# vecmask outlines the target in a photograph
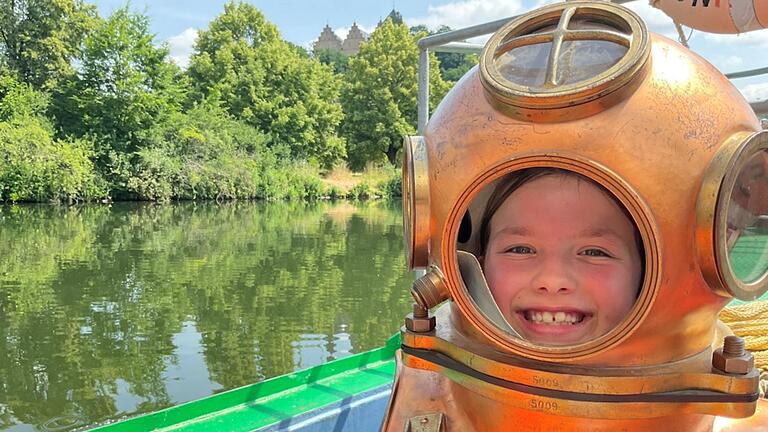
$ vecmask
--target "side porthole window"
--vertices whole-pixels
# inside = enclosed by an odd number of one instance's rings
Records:
[[[735,134],[723,145],[713,159],[704,176],[697,206],[697,245],[702,272],[707,282],[714,291],[721,295],[747,301],[759,298],[768,292],[768,132]]]
[[[727,205],[726,228],[725,240],[727,247],[728,262],[735,277],[744,284],[753,284],[765,277],[768,270],[768,150],[762,149],[748,157],[738,173]]]

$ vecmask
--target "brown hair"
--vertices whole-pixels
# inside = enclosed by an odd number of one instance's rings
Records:
[[[624,205],[610,192],[603,186],[590,178],[575,172],[559,168],[545,167],[538,167],[520,170],[508,174],[500,180],[488,200],[480,224],[480,253],[485,255],[490,236],[490,220],[510,195],[525,184],[543,176],[556,175],[575,178],[579,180],[588,182],[594,185],[614,201],[632,224],[636,243],[642,264],[644,260],[644,249],[641,236],[632,217]]]

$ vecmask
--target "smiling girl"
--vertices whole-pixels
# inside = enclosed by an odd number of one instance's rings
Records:
[[[606,333],[617,326],[633,307],[641,284],[643,255],[639,233],[626,211],[608,191],[591,180],[570,171],[550,168],[534,168],[513,173],[501,181],[491,196],[481,222],[481,244],[483,268],[492,294],[503,316],[522,337],[531,342],[548,345],[571,345],[589,341]]]

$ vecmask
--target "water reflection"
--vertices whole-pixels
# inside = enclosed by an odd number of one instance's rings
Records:
[[[66,208],[47,206],[0,207],[0,430],[68,430],[68,421],[85,425],[126,414],[150,411],[379,346],[399,327],[404,314],[409,309],[408,280],[403,258],[400,209],[393,203],[360,204],[238,203],[225,204],[189,203],[168,205],[128,204]]]

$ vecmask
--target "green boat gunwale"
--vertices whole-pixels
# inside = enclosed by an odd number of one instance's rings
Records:
[[[182,429],[185,423],[200,422],[212,417],[219,417],[239,407],[254,407],[259,404],[259,409],[250,409],[248,427],[265,427],[341,401],[348,396],[361,393],[392,382],[394,378],[394,354],[401,344],[400,332],[387,339],[384,346],[301,370],[184,403],[158,411],[96,427],[91,430],[105,432],[121,432],[167,428]],[[329,397],[324,400],[306,401],[306,390],[314,387],[329,387],[320,381],[333,381],[332,391],[324,390]],[[375,373],[357,377],[351,376],[356,372],[364,372],[376,369]]]

